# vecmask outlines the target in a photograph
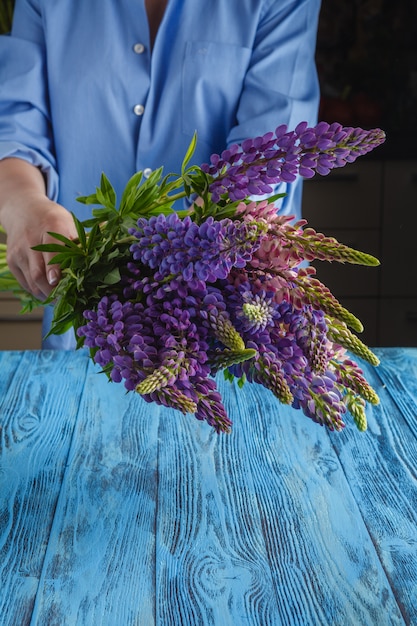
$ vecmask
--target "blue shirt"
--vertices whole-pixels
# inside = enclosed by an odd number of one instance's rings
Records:
[[[48,195],[83,219],[89,216],[89,207],[76,203],[76,196],[92,194],[104,171],[120,196],[127,181],[134,172],[144,169],[145,175],[164,164],[164,173],[179,172],[182,159],[194,132],[198,132],[198,144],[192,162],[201,164],[230,144],[263,134],[284,123],[293,128],[301,121],[316,122],[319,93],[314,57],[320,0],[169,0],[151,54],[147,16],[143,0],[85,0],[74,5],[73,0],[16,0],[12,34],[0,37],[0,157],[20,157],[41,168],[46,175]],[[297,216],[300,211],[301,185],[293,183],[281,209]]]

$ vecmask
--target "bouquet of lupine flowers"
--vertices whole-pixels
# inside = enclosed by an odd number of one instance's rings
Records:
[[[194,136],[179,174],[163,176],[162,167],[145,180],[139,171],[126,185],[118,207],[113,187],[104,174],[95,193],[79,201],[100,207],[92,209],[92,218],[82,223],[74,217],[78,235],[76,242],[54,233],[57,243],[37,246],[37,250],[57,253],[52,262],[60,264],[63,278],[45,303],[56,303],[52,333],[60,333],[74,327],[79,347],[84,345],[111,381],[124,383],[125,389],[139,393],[147,401],[174,408],[208,422],[218,432],[229,432],[231,423],[216,387],[215,376],[222,369],[227,380],[262,384],[281,402],[302,410],[306,416],[334,431],[344,428],[343,414],[349,412],[360,430],[366,430],[365,402],[378,403],[377,395],[365,379],[355,356],[377,365],[379,360],[355,333],[362,330],[361,322],[340,304],[303,261],[323,260],[378,265],[377,259],[314,231],[303,221],[280,215],[275,203],[282,195],[256,201],[255,197],[273,193],[278,182],[292,182],[299,176],[325,175],[375,148],[384,141],[384,133],[378,129],[367,131],[322,122],[313,128],[301,122],[293,132],[281,125],[273,132],[232,146],[203,166],[188,166],[197,140]],[[190,209],[175,212],[174,202],[188,197]],[[11,283],[5,266],[3,276]]]

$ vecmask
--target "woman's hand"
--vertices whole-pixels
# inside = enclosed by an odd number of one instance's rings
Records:
[[[56,242],[47,232],[57,232],[69,238],[77,238],[77,233],[71,214],[62,206],[48,199],[45,193],[44,179],[40,171],[32,165],[18,159],[11,158],[0,161],[0,221],[7,233],[7,261],[10,269],[23,288],[40,300],[44,300],[59,281],[60,277],[59,266],[48,264],[55,253],[44,253],[32,250],[34,245]]]

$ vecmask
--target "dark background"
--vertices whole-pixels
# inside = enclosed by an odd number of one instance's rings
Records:
[[[322,95],[319,119],[339,122],[345,125],[360,126],[366,128],[381,127],[386,131],[391,147],[408,144],[406,135],[417,136],[417,0],[322,0],[316,55]]]

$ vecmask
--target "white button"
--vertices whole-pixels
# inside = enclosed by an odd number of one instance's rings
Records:
[[[145,50],[145,46],[141,43],[136,43],[133,47],[134,52],[138,54],[142,54]]]
[[[146,179],[148,179],[152,173],[152,169],[148,167],[143,170],[143,174]]]
[[[134,106],[133,110],[135,114],[135,115],[139,116],[143,115],[144,111],[145,110],[143,105],[142,104],[138,104]]]

